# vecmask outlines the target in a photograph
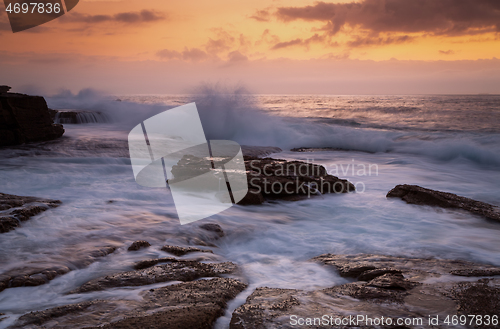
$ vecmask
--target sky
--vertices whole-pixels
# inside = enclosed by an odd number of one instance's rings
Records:
[[[20,91],[56,92],[61,89],[76,91],[85,88],[93,88],[117,94],[165,94],[186,93],[201,83],[244,86],[251,92],[262,94],[453,94],[500,93],[500,11],[500,0],[360,0],[356,1],[260,0],[245,1],[225,0],[130,0],[120,1],[82,0],[72,11],[59,18],[33,29],[12,34],[4,6],[0,3],[0,83],[9,85]]]

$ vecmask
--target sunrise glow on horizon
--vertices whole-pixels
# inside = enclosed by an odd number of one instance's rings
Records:
[[[242,83],[259,93],[431,93],[498,93],[500,61],[495,58],[500,52],[500,3],[488,0],[455,2],[451,0],[427,1],[383,0],[337,1],[256,1],[238,2],[227,0],[209,1],[98,1],[82,0],[73,11],[60,18],[33,29],[13,34],[2,4],[0,19],[0,66],[7,83],[20,86],[41,84],[51,90],[58,88],[76,89],[94,86],[116,92],[180,92],[201,81],[232,83]],[[382,87],[368,86],[379,78]],[[41,78],[49,73],[53,76],[49,82]],[[442,87],[461,82],[458,86]]]

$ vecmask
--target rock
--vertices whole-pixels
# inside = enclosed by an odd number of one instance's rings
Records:
[[[62,201],[39,198],[18,196],[0,193],[0,233],[5,233],[18,227],[19,227],[21,222],[26,221],[32,217],[50,208],[58,207]]]
[[[497,285],[496,287],[489,284],[490,280],[486,279],[478,282],[463,282],[458,284],[454,287],[453,294],[458,303],[458,313],[465,315],[473,314],[474,315],[497,315],[500,309],[500,287]]]
[[[2,85],[0,85],[0,94],[7,93],[8,93],[11,88],[10,86]]]
[[[354,185],[348,181],[328,174],[324,167],[316,164],[298,161],[290,161],[278,159],[266,158],[259,158],[244,156],[247,173],[247,179],[249,188],[249,192],[241,204],[258,204],[262,199],[269,200],[274,200],[279,199],[291,201],[299,200],[322,194],[335,193],[346,193],[355,191]]]
[[[9,288],[29,286],[37,286],[45,284],[57,277],[65,274],[76,268],[84,268],[100,258],[108,255],[115,251],[116,247],[109,246],[107,247],[102,247],[90,252],[89,255],[78,260],[72,262],[72,269],[65,265],[46,267],[37,266],[18,268],[10,270],[0,275],[0,291]]]
[[[161,263],[179,262],[183,262],[183,260],[180,260],[173,257],[165,257],[161,258],[144,260],[139,262],[134,265],[134,269],[138,270],[148,268]]]
[[[128,251],[136,251],[142,248],[147,248],[151,246],[152,245],[148,242],[143,240],[140,240],[133,242],[129,248],[128,247]]]
[[[219,236],[217,237],[224,237],[225,233],[224,232],[219,224],[211,223],[207,223],[199,226],[202,230],[203,229],[207,231],[214,232]]]
[[[260,157],[267,156],[274,153],[279,153],[283,150],[277,147],[270,147],[254,146],[250,146],[242,145],[241,147],[242,153],[244,156],[253,157]]]
[[[30,96],[22,94],[10,93],[5,92],[0,94],[0,146],[5,146],[18,145],[24,143],[51,140],[61,137],[64,133],[63,125],[58,124],[54,124],[50,116],[46,102],[44,98],[39,96]],[[3,91],[9,90],[4,87]]]
[[[250,188],[244,198],[237,203],[240,205],[259,205],[265,202],[265,200],[261,192],[257,189]]]
[[[245,289],[247,285],[237,280],[226,278],[212,278],[212,279],[181,283],[148,290],[141,292],[139,299],[129,300],[99,300],[54,308],[43,311],[29,313],[20,317],[12,328],[39,326],[46,328],[54,327],[65,328],[128,328],[132,329],[153,328],[212,328],[217,318],[223,315],[228,302]]]
[[[257,328],[294,328],[298,326],[298,320],[303,321],[304,326],[310,328],[328,327],[341,328],[355,327],[360,328],[413,328],[428,327],[428,316],[439,315],[443,321],[447,315],[464,314],[494,315],[500,308],[500,279],[479,279],[477,281],[457,282],[449,274],[454,271],[464,271],[495,274],[498,267],[461,261],[449,260],[407,258],[378,255],[338,255],[326,254],[314,258],[312,260],[332,267],[345,277],[354,277],[366,281],[357,281],[314,291],[306,291],[294,289],[258,288],[248,297],[245,303],[234,311],[230,325],[230,329]],[[401,318],[422,319],[422,325],[398,326],[396,322],[388,326],[377,326],[365,321],[368,318],[373,319],[382,317],[394,319]],[[362,321],[352,323],[350,317],[353,313],[355,322],[358,315],[364,315]],[[449,328],[442,322],[434,328]]]
[[[176,261],[162,265],[158,265],[153,267],[110,275],[105,277],[92,280],[86,283],[71,293],[82,293],[92,291],[98,291],[110,288],[130,286],[138,286],[171,281],[191,281],[203,277],[216,277],[225,274],[229,274],[235,272],[237,268],[236,265],[230,262],[218,263],[202,263],[195,261]]]
[[[182,256],[188,253],[195,252],[204,252],[213,253],[213,251],[212,250],[208,250],[192,247],[186,247],[174,246],[166,245],[161,248],[162,251],[167,252],[176,256]]]
[[[466,210],[474,214],[480,215],[488,219],[500,222],[500,207],[495,206],[468,198],[459,196],[451,193],[437,191],[414,185],[398,185],[387,194],[387,197],[397,197],[410,204],[436,206],[444,208],[453,208]]]

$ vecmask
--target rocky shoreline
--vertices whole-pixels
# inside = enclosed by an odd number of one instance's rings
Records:
[[[61,137],[64,133],[64,129],[62,125],[53,123],[47,104],[44,98],[40,96],[32,96],[8,92],[11,88],[7,86],[0,86],[0,146],[7,146],[18,145],[26,143],[51,140]]]
[[[211,237],[206,241],[196,238],[186,240],[185,245],[153,245],[144,239],[124,246],[102,246],[74,263],[74,267],[39,267],[12,269],[0,275],[0,291],[11,288],[43,285],[74,270],[83,268],[105,257],[114,257],[117,249],[121,252],[138,253],[143,249],[152,248],[158,251],[158,258],[144,257],[129,266],[128,270],[95,278],[65,293],[72,296],[132,288],[139,290],[136,299],[97,299],[23,314],[10,328],[213,328],[217,319],[224,315],[229,303],[245,291],[250,296],[232,313],[229,327],[233,329],[254,328],[295,328],[302,320],[306,328],[318,328],[323,326],[327,314],[328,327],[349,328],[409,328],[432,327],[415,325],[384,326],[361,323],[354,326],[343,321],[353,315],[362,315],[366,318],[407,318],[428,320],[429,316],[439,316],[443,321],[447,315],[500,315],[500,267],[457,260],[429,258],[416,258],[369,254],[351,255],[323,254],[309,260],[347,279],[348,283],[315,290],[306,290],[259,287],[250,292],[244,270],[219,255],[213,242],[226,236],[225,228],[216,223],[205,223],[196,227]],[[354,187],[350,182],[328,174],[323,166],[306,162],[284,160],[264,157],[279,150],[274,148],[243,147],[249,187],[259,192],[251,191],[241,204],[254,205],[277,200],[293,201],[323,194],[354,192]],[[452,194],[410,185],[398,185],[386,195],[399,198],[410,204],[435,206],[465,210],[498,221],[498,207]],[[19,226],[24,221],[50,208],[60,206],[60,201],[0,194],[0,232],[6,232]],[[294,187],[307,186],[298,192],[290,193],[278,192],[271,187],[274,183]],[[342,190],[331,189],[319,191],[319,187],[326,182]],[[450,328],[442,323],[437,323],[432,328]],[[0,321],[10,316],[0,314]]]

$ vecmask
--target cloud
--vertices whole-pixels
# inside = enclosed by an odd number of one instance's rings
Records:
[[[232,63],[243,62],[248,61],[248,57],[242,54],[241,52],[237,51],[233,51],[228,54],[228,62]]]
[[[172,50],[165,49],[161,50],[156,53],[157,56],[163,59],[169,59],[167,60],[177,59],[187,61],[196,62],[205,60],[209,57],[207,53],[202,50],[198,48],[185,48],[184,51],[180,52]]]
[[[342,3],[334,3],[318,2],[313,5],[298,7],[278,7],[276,13],[277,17],[286,22],[298,20],[326,22],[324,28],[329,34],[334,35],[346,27],[357,28],[375,33],[398,32],[403,33],[429,33],[437,35],[462,35],[493,32],[500,32],[500,1],[494,0],[362,0],[358,2]]]
[[[257,10],[250,18],[254,19],[260,22],[266,22],[270,21],[271,15],[271,14],[268,9],[264,9],[266,10]]]
[[[403,35],[394,37],[390,36],[385,38],[379,37],[357,37],[353,40],[347,42],[347,45],[352,48],[368,46],[386,45],[391,44],[399,44],[412,41],[416,38],[407,35]]]
[[[60,18],[60,21],[66,23],[82,23],[95,24],[109,22],[116,22],[128,24],[139,24],[152,22],[159,21],[167,19],[167,16],[165,14],[150,10],[143,10],[139,12],[126,12],[118,13],[114,15],[94,15],[84,14],[77,12],[71,13]]]
[[[440,54],[449,55],[455,54],[455,51],[451,50],[443,51],[444,50],[439,50],[439,52]]]
[[[321,43],[319,42],[324,42],[326,37],[316,34],[311,37],[306,39],[303,39],[299,38],[289,41],[276,43],[271,49],[274,50],[286,48],[293,46],[297,46],[298,45],[308,47],[311,43],[316,42]]]
[[[234,45],[236,38],[226,31],[219,28],[214,30],[216,34],[216,39],[209,38],[209,39],[205,46],[207,53],[215,55],[222,52],[228,51]]]

